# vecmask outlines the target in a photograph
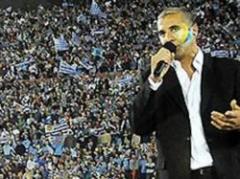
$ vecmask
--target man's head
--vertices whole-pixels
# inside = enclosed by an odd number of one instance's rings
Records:
[[[159,37],[162,45],[169,41],[173,42],[177,47],[176,57],[182,58],[181,57],[182,55],[194,46],[196,46],[196,39],[198,32],[198,27],[192,14],[185,9],[183,8],[168,8],[164,10],[163,10],[159,16],[158,17],[157,25],[158,29]]]

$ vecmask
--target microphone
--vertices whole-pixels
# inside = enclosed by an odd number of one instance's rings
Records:
[[[154,74],[155,77],[158,77],[160,75],[164,68],[168,66],[168,64],[163,61],[159,61],[155,69],[153,74]],[[171,53],[176,53],[176,45],[171,42],[167,42],[163,45],[163,49],[164,48],[168,49]]]

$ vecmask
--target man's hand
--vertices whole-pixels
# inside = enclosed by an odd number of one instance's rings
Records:
[[[165,74],[166,74],[170,66],[170,64],[172,60],[174,57],[174,53],[171,53],[168,49],[164,48],[161,48],[158,52],[151,57],[151,71],[150,78],[155,82],[160,82]],[[155,70],[157,65],[160,61],[164,61],[168,65],[158,77],[154,76],[154,70]]]
[[[211,122],[212,125],[221,130],[236,130],[240,129],[240,106],[238,105],[236,100],[233,100],[230,102],[231,110],[225,112],[224,114],[216,111],[212,111],[211,114],[212,121]]]

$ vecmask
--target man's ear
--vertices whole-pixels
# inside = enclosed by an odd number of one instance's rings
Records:
[[[195,38],[196,38],[198,34],[198,29],[199,31],[198,26],[195,22],[194,25],[192,27],[192,33]]]

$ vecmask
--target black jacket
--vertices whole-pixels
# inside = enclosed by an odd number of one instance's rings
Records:
[[[174,69],[171,67],[165,76],[162,84],[156,92],[149,88],[148,80],[145,81],[133,104],[132,115],[130,123],[134,132],[139,135],[146,135],[156,130],[157,139],[161,144],[162,150],[166,160],[166,165],[170,179],[190,179],[190,164],[191,150],[190,135],[191,137],[190,121],[188,115],[188,111],[185,103],[180,84]],[[240,62],[228,59],[222,59],[212,58],[208,55],[204,55],[204,60],[202,72],[201,91],[201,101],[200,112],[206,139],[218,174],[220,179],[240,179],[240,152],[239,148],[240,140],[240,131],[225,131],[219,130],[210,124],[210,114],[213,110],[218,111],[223,113],[230,109],[230,101],[235,98],[239,105],[240,99]]]

